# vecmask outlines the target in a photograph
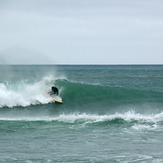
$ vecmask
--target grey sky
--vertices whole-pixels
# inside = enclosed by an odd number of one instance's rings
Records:
[[[0,0],[0,64],[163,64],[163,0]]]

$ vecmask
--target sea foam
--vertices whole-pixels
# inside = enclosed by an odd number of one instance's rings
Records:
[[[52,84],[54,84],[56,79],[52,76],[45,76],[41,81],[33,83],[29,83],[22,81],[21,81],[17,83],[0,83],[0,107],[11,107],[20,106],[24,107],[32,105],[41,104],[46,104],[52,101],[52,100],[48,95],[48,91],[50,91],[50,88]],[[61,78],[63,78],[62,76]]]
[[[155,124],[163,121],[163,112],[156,114],[150,114],[146,115],[138,113],[136,113],[133,111],[129,111],[124,113],[120,113],[101,115],[95,114],[77,113],[71,113],[67,114],[63,113],[58,115],[52,116],[53,115],[30,116],[12,117],[1,117],[0,115],[0,120],[19,121],[54,121],[68,123],[72,123],[72,124],[77,122],[84,123],[92,123],[105,122],[109,122],[113,121],[117,119],[123,120],[123,121],[128,123],[132,122],[138,124],[145,124],[143,123]]]

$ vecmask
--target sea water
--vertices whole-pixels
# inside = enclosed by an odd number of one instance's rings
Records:
[[[155,66],[149,65],[122,66],[96,65],[67,65],[9,66],[0,66],[0,162],[24,162],[28,163],[49,162],[76,162],[98,162],[115,163],[120,162],[124,163],[135,162],[159,163],[163,162],[163,66],[159,65]],[[48,94],[53,85],[58,88],[64,104],[56,104]]]

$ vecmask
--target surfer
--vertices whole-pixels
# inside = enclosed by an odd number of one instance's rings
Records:
[[[59,91],[57,87],[53,86],[52,85],[50,95],[58,95],[59,93]]]

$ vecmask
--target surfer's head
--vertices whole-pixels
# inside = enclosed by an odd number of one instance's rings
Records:
[[[54,86],[51,87],[53,93],[57,95],[58,95],[59,91],[58,88],[57,88]]]

